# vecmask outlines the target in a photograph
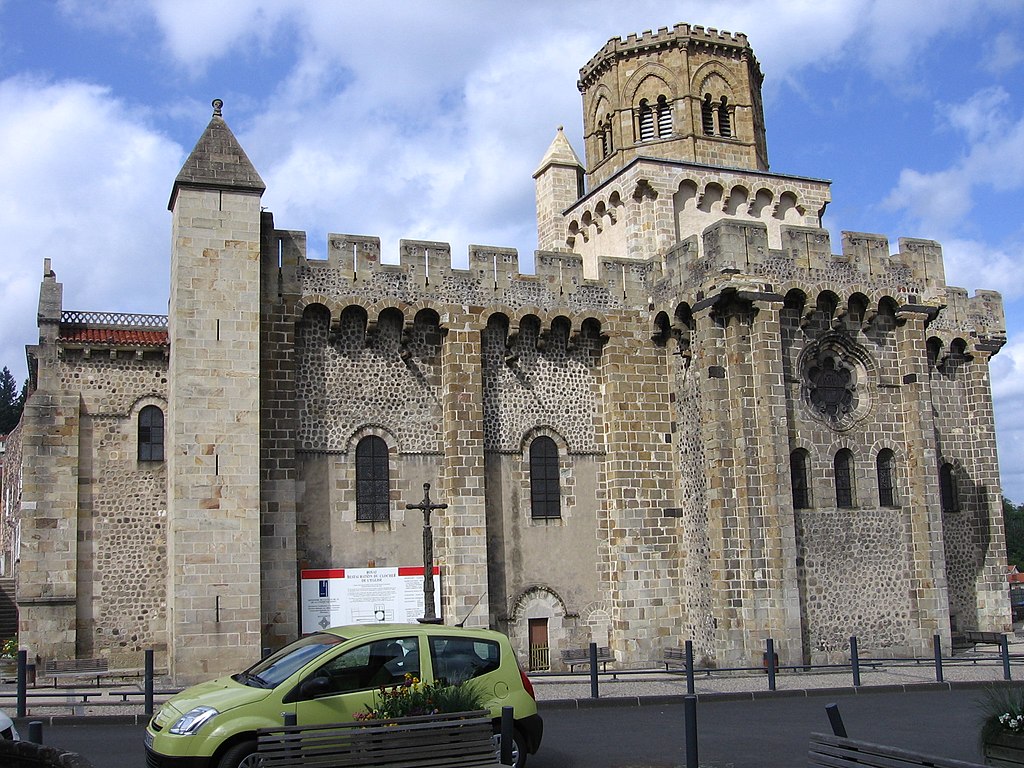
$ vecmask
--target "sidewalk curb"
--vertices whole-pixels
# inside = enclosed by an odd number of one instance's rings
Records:
[[[846,686],[827,688],[818,688],[732,692],[695,693],[698,702],[734,701],[757,701],[778,698],[811,698],[856,695],[927,692],[981,689],[992,687],[1005,687],[1024,686],[1024,681],[964,681],[893,684],[870,686]],[[620,706],[661,706],[682,704],[686,694],[665,694],[661,695],[613,697],[593,699],[587,698],[542,700],[538,702],[538,709],[584,709]]]
[[[719,692],[695,693],[698,702],[710,703],[728,701],[760,701],[778,698],[818,698],[857,695],[928,692],[959,690],[980,690],[991,687],[1005,687],[1024,686],[1024,681],[964,681],[888,684],[869,686],[844,686],[828,688],[801,688],[771,691]],[[682,705],[686,694],[662,694],[658,695],[624,696],[599,698],[556,699],[537,701],[540,712],[549,709],[574,709],[578,710],[602,708]],[[19,729],[27,730],[27,723],[34,721],[42,722],[44,726],[94,725],[111,725],[144,726],[151,717],[142,713],[129,715],[45,715],[13,718]]]

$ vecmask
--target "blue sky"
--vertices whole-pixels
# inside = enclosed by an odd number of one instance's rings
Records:
[[[311,253],[323,252],[328,232],[378,235],[390,261],[401,237],[451,241],[457,265],[471,243],[517,247],[529,266],[536,243],[532,173],[560,124],[582,158],[578,70],[609,38],[682,22],[747,33],[765,74],[765,109],[772,171],[834,180],[826,224],[837,249],[841,230],[876,232],[891,237],[925,237],[942,242],[950,285],[1003,292],[1010,341],[991,364],[1004,494],[1024,503],[1024,282],[1019,280],[1024,254],[1024,3],[1019,0],[710,0],[702,2],[567,0],[388,2],[365,3],[300,0],[0,0],[0,227],[5,243],[0,288],[0,363],[25,376],[24,346],[36,340],[35,313],[43,259],[48,256],[65,287],[64,308],[166,313],[170,224],[166,206],[173,179],[210,117],[212,98],[224,99],[224,115],[269,187],[263,199],[279,227],[308,231]]]

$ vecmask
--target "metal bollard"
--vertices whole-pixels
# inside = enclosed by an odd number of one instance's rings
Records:
[[[591,642],[589,646],[590,672],[591,692],[591,698],[596,699],[599,697],[597,662],[597,646],[595,642]]]
[[[942,651],[940,635],[936,634],[933,637],[936,681],[940,683],[944,681],[942,662]]]
[[[685,642],[685,660],[686,682],[687,694],[692,696],[695,692],[694,677],[693,644],[690,639]]]
[[[833,735],[847,739],[847,733],[837,704],[833,703],[826,705],[826,711],[833,731]]]
[[[150,716],[154,713],[154,678],[155,674],[154,661],[154,652],[151,648],[144,651],[144,662],[145,666],[144,679],[144,713]]]
[[[693,695],[686,695],[684,700],[685,738],[686,768],[699,768],[697,733],[697,698]]]
[[[772,638],[766,638],[766,648],[765,661],[768,677],[768,688],[771,692],[776,690],[776,658],[774,648],[774,642]]]
[[[27,712],[27,651],[22,649],[18,651],[17,676],[17,717],[21,718],[26,716]]]
[[[1002,634],[1000,637],[1000,653],[1002,660],[1004,676],[1004,680],[1008,681],[1012,679],[1008,649],[1008,639],[1006,634]]]
[[[510,766],[514,764],[512,755],[514,722],[514,708],[510,706],[502,707],[500,734],[500,751],[499,762],[503,765]]]
[[[850,636],[850,652],[853,681],[854,687],[860,687],[861,683],[858,648],[856,636]]]
[[[28,740],[29,742],[41,745],[44,743],[43,738],[43,721],[33,720],[28,723]]]

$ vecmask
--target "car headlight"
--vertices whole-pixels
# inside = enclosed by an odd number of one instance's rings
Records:
[[[217,710],[208,706],[199,706],[189,711],[179,719],[169,728],[169,732],[176,735],[191,735],[195,733],[209,720],[218,714]]]

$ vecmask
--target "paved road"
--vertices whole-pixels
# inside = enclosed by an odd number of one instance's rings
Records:
[[[978,715],[974,703],[980,692],[958,690],[904,693],[871,693],[833,697],[777,697],[754,701],[702,701],[697,709],[701,768],[790,768],[805,765],[808,735],[814,731],[830,731],[824,705],[837,701],[849,732],[854,737],[980,763],[981,757],[976,741]],[[579,709],[544,707],[545,737],[541,752],[531,758],[530,768],[676,768],[685,764],[682,703],[659,706],[624,706],[608,700],[598,707]],[[98,768],[145,768],[141,727],[90,724],[70,726],[47,726],[44,737],[47,744],[80,752]]]

